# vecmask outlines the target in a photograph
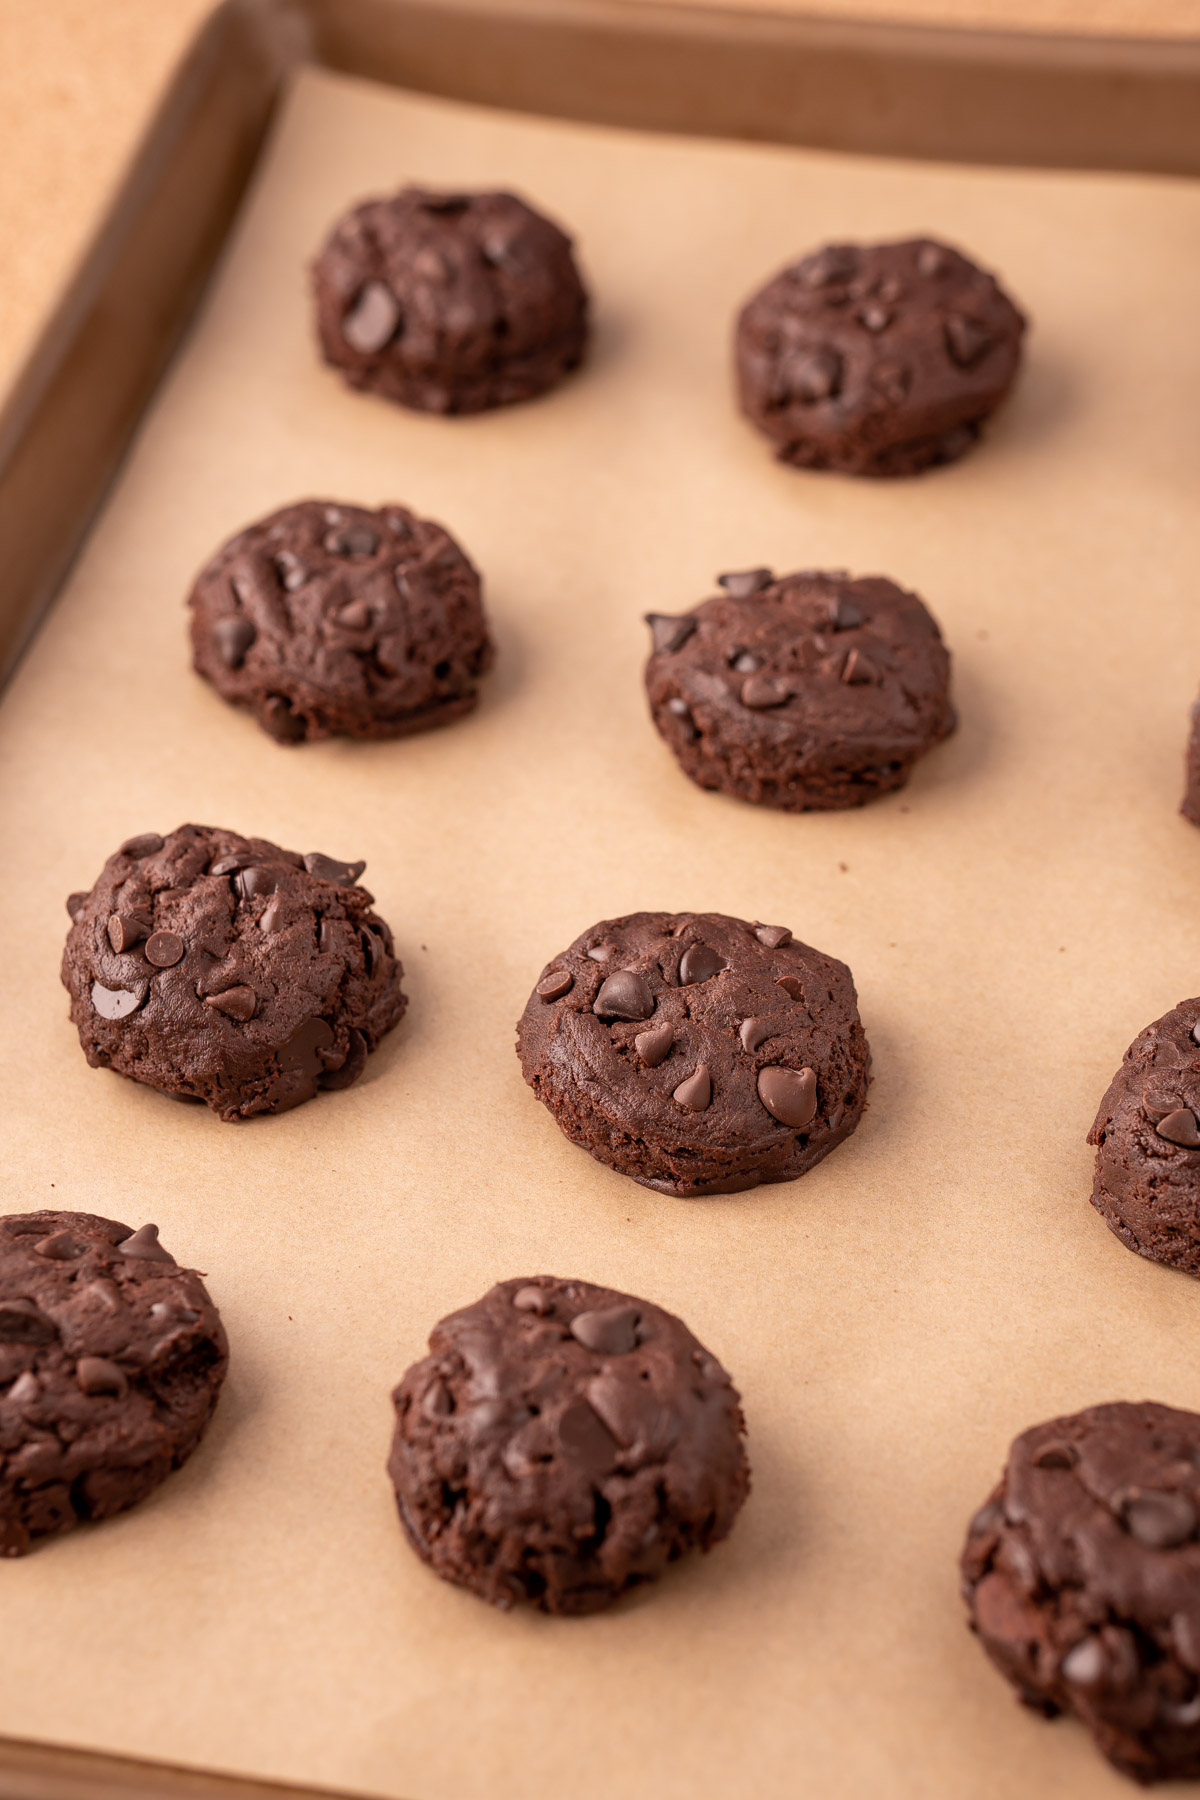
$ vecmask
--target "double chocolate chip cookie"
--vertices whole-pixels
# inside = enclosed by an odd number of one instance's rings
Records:
[[[126,1510],[144,1498],[191,1455],[209,1422],[226,1372],[228,1349],[220,1318],[198,1274],[177,1266],[150,1224],[139,1229],[84,1213],[46,1210],[0,1217],[0,1553],[12,1557],[28,1551],[33,1540]]]
[[[349,1087],[362,1074],[368,1054],[400,1019],[406,1004],[389,926],[372,911],[372,896],[357,884],[365,863],[345,864],[315,851],[305,856],[230,831],[188,824],[164,837],[152,832],[130,839],[109,860],[92,890],[67,900],[72,920],[61,971],[87,1060],[172,1095],[203,1101],[225,1121],[286,1110],[312,1098],[320,1089]]]
[[[1048,1715],[1072,1712],[1089,1728],[1099,1749],[1118,1769],[1142,1782],[1200,1774],[1200,1415],[1154,1403],[1101,1405],[1033,1427],[1014,1440],[1001,1483],[971,1523],[962,1562],[963,1588],[972,1624],[988,1654],[1026,1704]]]
[[[226,700],[248,708],[272,738],[285,745],[341,733],[359,739],[395,738],[446,723],[475,708],[477,679],[491,666],[493,653],[482,605],[479,575],[445,529],[396,505],[374,510],[313,500],[291,505],[248,527],[226,543],[199,574],[189,599],[194,666]]]
[[[545,967],[519,1022],[517,1046],[525,1078],[569,1139],[611,1168],[657,1190],[684,1197],[733,1192],[799,1177],[853,1132],[865,1106],[870,1056],[847,966],[799,942],[782,926],[748,923],[718,913],[640,913],[595,925]]]
[[[1147,1258],[1200,1277],[1200,998],[1187,1000],[1147,1027],[1133,1042],[1106,1093],[1087,1140],[1097,1147],[1092,1203],[1125,1246]]]
[[[960,458],[976,440],[982,424],[1006,396],[1016,375],[1025,320],[993,278],[951,247],[924,238],[877,245],[831,244],[784,269],[746,304],[736,326],[736,360],[741,409],[774,443],[778,459],[797,466],[871,476],[899,476]]]
[[[415,1550],[437,1573],[501,1607],[526,1601],[551,1614],[594,1613],[693,1549],[706,1551],[727,1535],[750,1487],[739,1398],[726,1372],[677,1317],[646,1301],[588,1283],[540,1277],[502,1281],[478,1302],[441,1320],[429,1338],[430,1355],[410,1368],[393,1395],[397,1421],[389,1464],[403,1526]]]
[[[778,577],[764,567],[718,576],[723,593],[680,615],[647,614],[654,642],[645,677],[653,720],[684,770],[697,785],[789,811],[851,808],[905,784],[918,757],[955,729],[949,694],[950,660],[936,622],[919,597],[880,577],[853,579],[842,572],[805,571]]]
[[[451,193],[408,187],[391,198],[366,201],[340,218],[312,268],[319,338],[326,361],[340,369],[349,384],[414,409],[439,414],[469,413],[535,397],[556,384],[582,361],[587,335],[587,297],[573,258],[570,240],[559,228],[509,192]]]

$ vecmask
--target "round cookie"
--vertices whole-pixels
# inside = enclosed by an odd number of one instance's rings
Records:
[[[1092,1203],[1126,1247],[1145,1257],[1200,1277],[1200,1000],[1188,999],[1146,1028],[1131,1044],[1105,1095],[1087,1141],[1097,1147]]]
[[[936,622],[920,599],[881,577],[853,579],[843,572],[804,571],[779,577],[763,567],[717,577],[724,592],[681,615],[647,614],[654,643],[644,676],[653,720],[686,774],[700,786],[789,811],[849,808],[905,785],[918,757],[953,730],[956,722],[949,696],[950,660]]]
[[[1088,1727],[1100,1751],[1120,1770],[1142,1782],[1200,1774],[1200,1415],[1151,1402],[1104,1404],[1033,1427],[1013,1442],[1003,1479],[971,1524],[962,1560],[963,1590],[974,1628],[989,1656],[1026,1704],[1049,1715],[1072,1712]]]
[[[368,1054],[401,1018],[406,1004],[389,926],[372,911],[372,896],[356,884],[366,864],[343,864],[315,851],[305,856],[227,830],[188,824],[163,837],[153,832],[128,840],[107,862],[94,887],[67,900],[72,920],[61,974],[87,1060],[172,1095],[203,1101],[225,1121],[288,1110],[327,1088],[346,1088],[361,1076]]]
[[[490,667],[493,658],[477,572],[445,529],[398,506],[370,509],[312,500],[282,508],[229,539],[200,573],[189,596],[194,667],[228,701],[248,708],[270,736],[284,745],[339,733],[361,739],[394,738],[446,723],[474,709],[477,679]]]
[[[29,1550],[33,1540],[116,1514],[138,1503],[190,1456],[209,1422],[226,1372],[229,1350],[219,1316],[197,1272],[178,1267],[149,1224],[139,1229],[84,1213],[44,1210],[0,1217],[0,1553],[13,1557]]]
[[[476,1303],[444,1318],[430,1334],[430,1354],[410,1368],[393,1394],[397,1422],[388,1466],[405,1531],[415,1550],[438,1574],[503,1608],[526,1601],[551,1614],[595,1613],[693,1549],[706,1551],[727,1535],[751,1484],[739,1398],[727,1374],[677,1317],[644,1300],[584,1282],[542,1277],[502,1281]]]
[[[742,411],[773,441],[779,460],[797,466],[873,476],[902,476],[957,459],[975,442],[983,422],[1004,399],[1016,375],[1025,320],[993,278],[952,248],[924,238],[877,245],[831,244],[784,269],[748,301],[735,328],[737,377]]]
[[[374,199],[354,207],[338,221],[312,268],[319,337],[325,360],[341,370],[348,384],[414,409],[438,414],[471,413],[534,397],[552,387],[581,362],[587,337],[587,297],[572,256],[571,241],[556,225],[507,192],[443,193],[410,186],[389,199]]]
[[[593,926],[545,968],[519,1022],[517,1048],[525,1078],[570,1140],[613,1169],[657,1190],[683,1197],[737,1191],[801,1176],[854,1130],[865,1106],[870,1058],[850,972],[844,964],[795,940],[786,928],[746,922],[717,913],[639,913]]]

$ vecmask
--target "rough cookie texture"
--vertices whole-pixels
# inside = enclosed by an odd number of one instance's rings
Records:
[[[762,567],[717,577],[724,592],[681,615],[649,614],[654,645],[644,673],[652,718],[685,772],[700,786],[789,811],[853,807],[905,784],[918,757],[953,730],[956,721],[949,697],[950,660],[936,622],[920,599],[880,577],[853,579],[843,572],[804,571],[779,577]]]
[[[305,856],[230,831],[188,823],[165,837],[152,832],[129,840],[109,860],[91,892],[72,894],[67,902],[72,921],[61,972],[87,1061],[177,1096],[204,1101],[225,1121],[286,1110],[312,1098],[320,1088],[346,1088],[361,1076],[368,1054],[400,1019],[406,1004],[389,926],[372,911],[372,896],[356,884],[366,864],[347,865],[315,851]]]
[[[446,723],[475,708],[477,679],[491,666],[492,654],[477,572],[445,529],[394,505],[375,510],[312,500],[283,508],[235,535],[202,570],[189,597],[194,666],[226,700],[249,708],[265,731],[285,745],[340,733],[361,739],[392,738]]]
[[[180,1268],[158,1241],[156,1226],[132,1227],[85,1213],[46,1210],[0,1217],[0,1554],[24,1554],[35,1539],[125,1510],[144,1498],[195,1450],[214,1409],[227,1366],[229,1348],[219,1316],[197,1272]]]
[[[1132,1044],[1105,1095],[1087,1141],[1098,1147],[1091,1200],[1110,1228],[1128,1248],[1145,1257],[1200,1277],[1200,1000],[1188,999],[1145,1029]]]
[[[1048,1714],[1074,1712],[1089,1729],[1102,1753],[1121,1770],[1141,1782],[1200,1775],[1200,1416],[1152,1402],[1104,1404],[1036,1426],[1014,1440],[1003,1479],[971,1524],[962,1560],[963,1588],[973,1627],[989,1655],[1026,1704]]]
[[[588,1283],[541,1276],[501,1282],[476,1303],[441,1320],[429,1338],[430,1354],[409,1370],[393,1394],[397,1423],[389,1464],[404,1528],[417,1553],[441,1576],[504,1608],[525,1600],[552,1614],[595,1613],[694,1548],[706,1551],[727,1535],[750,1487],[739,1398],[727,1374],[679,1319],[652,1303]]]
[[[874,476],[904,475],[959,458],[974,443],[982,423],[1005,397],[1016,375],[1025,320],[993,278],[952,248],[924,238],[876,245],[831,244],[782,271],[746,304],[736,326],[736,359],[741,409],[774,443],[779,460],[798,466]]]
[[[1185,792],[1180,811],[1191,823],[1200,825],[1200,698],[1190,708],[1190,728],[1185,757]]]
[[[587,335],[587,297],[573,259],[570,239],[555,225],[510,193],[458,194],[409,187],[392,197],[360,203],[339,220],[312,268],[319,337],[326,361],[340,369],[349,384],[418,410],[441,414],[474,412],[535,397],[581,363]]]
[[[610,1167],[654,1189],[680,1196],[733,1192],[801,1176],[854,1130],[865,1106],[870,1058],[851,975],[844,964],[793,939],[786,927],[750,923],[716,913],[639,913],[594,926],[545,967],[518,1025],[518,1049],[524,1076],[569,1139]]]

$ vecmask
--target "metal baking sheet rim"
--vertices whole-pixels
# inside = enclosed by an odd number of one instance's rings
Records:
[[[0,537],[8,546],[0,604],[0,679],[10,674],[71,566],[220,255],[290,74],[304,61],[446,97],[596,123],[800,144],[861,153],[999,164],[1200,175],[1200,38],[1170,42],[944,29],[596,0],[222,0],[184,56],[130,167],[126,180],[0,414]],[[141,1796],[146,1800],[319,1800],[330,1793],[11,1739],[0,1739],[0,1800],[75,1800]]]

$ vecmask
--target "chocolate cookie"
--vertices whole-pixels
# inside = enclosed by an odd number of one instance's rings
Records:
[[[29,1550],[32,1540],[115,1514],[138,1503],[188,1458],[200,1440],[215,1407],[228,1362],[227,1342],[219,1316],[197,1272],[178,1267],[149,1224],[139,1229],[84,1213],[46,1210],[0,1217],[0,1553],[13,1557]]]
[[[936,622],[920,599],[880,577],[853,579],[843,572],[804,571],[780,577],[761,567],[716,578],[724,592],[681,615],[648,614],[654,645],[644,673],[653,720],[687,775],[700,786],[789,811],[849,808],[905,785],[918,757],[953,730],[956,722],[949,698],[950,661]]]
[[[1180,809],[1184,817],[1194,824],[1200,825],[1200,698],[1190,708],[1190,727],[1185,759],[1185,793]]]
[[[312,1098],[320,1088],[347,1088],[362,1074],[368,1054],[401,1018],[406,1004],[389,926],[372,911],[372,896],[356,884],[366,864],[344,864],[315,851],[305,856],[230,831],[188,824],[164,837],[152,832],[130,839],[111,857],[91,892],[72,894],[66,904],[74,922],[67,939],[61,973],[87,1060],[178,1097],[204,1101],[225,1121],[286,1110]]]
[[[194,666],[226,700],[249,708],[266,732],[283,744],[340,733],[362,739],[398,737],[448,722],[475,708],[477,678],[491,666],[492,653],[477,573],[446,530],[395,505],[376,510],[309,500],[277,511],[231,538],[200,572],[189,598]]]
[[[640,913],[595,925],[545,967],[519,1022],[517,1047],[526,1080],[569,1138],[598,1160],[649,1187],[680,1196],[733,1192],[801,1176],[854,1130],[865,1106],[870,1056],[847,966],[793,939],[786,927],[749,923],[716,913]]]
[[[798,466],[872,476],[904,475],[957,459],[975,442],[983,422],[1005,397],[1016,375],[1025,320],[994,279],[955,250],[925,238],[880,245],[830,245],[784,269],[746,304],[736,324],[736,359],[741,409],[774,443],[779,460]]]
[[[597,1611],[693,1549],[706,1551],[727,1535],[750,1487],[739,1398],[727,1374],[677,1317],[650,1303],[600,1286],[544,1276],[501,1282],[476,1303],[443,1319],[431,1332],[429,1356],[411,1367],[393,1394],[397,1422],[389,1464],[403,1526],[415,1550],[439,1574],[503,1608],[524,1600],[549,1613],[578,1615]]]
[[[587,335],[587,297],[573,259],[570,239],[555,225],[509,193],[441,193],[410,186],[393,197],[361,203],[339,219],[312,269],[320,342],[326,361],[340,369],[349,384],[418,410],[442,414],[474,412],[537,396],[581,363]]]
[[[1048,1715],[1073,1711],[1089,1729],[1102,1753],[1120,1770],[1142,1782],[1200,1774],[1200,1415],[1151,1402],[1104,1404],[1036,1426],[1014,1440],[1003,1479],[970,1526],[962,1562],[963,1588],[973,1627],[988,1654],[1026,1703]]]
[[[1186,1000],[1146,1028],[1131,1044],[1105,1095],[1087,1141],[1098,1147],[1091,1201],[1127,1249],[1200,1277],[1200,998]]]

